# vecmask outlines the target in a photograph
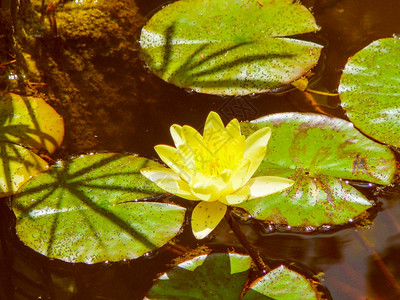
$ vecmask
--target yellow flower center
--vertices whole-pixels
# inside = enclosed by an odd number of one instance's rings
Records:
[[[241,160],[243,156],[243,153],[238,145],[241,142],[237,140],[227,142],[224,146],[217,149],[211,147],[207,149],[202,149],[199,154],[195,159],[196,170],[201,172],[205,175],[212,176],[221,176],[223,172],[227,170],[231,171],[236,169],[240,164]],[[236,144],[236,147],[232,148],[231,143]],[[211,151],[215,149],[215,152]]]
[[[217,159],[212,160],[207,164],[205,165],[204,169],[208,171],[206,172],[210,175],[214,175],[219,176],[226,168],[227,170],[227,166],[226,166],[221,162],[219,158],[215,158]]]

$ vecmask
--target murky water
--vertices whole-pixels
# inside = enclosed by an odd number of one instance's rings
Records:
[[[67,136],[63,148],[55,155],[59,158],[87,151],[103,151],[134,152],[147,157],[155,157],[153,146],[162,143],[171,144],[169,128],[172,123],[187,124],[200,129],[209,111],[217,111],[227,120],[235,117],[241,120],[252,119],[271,113],[292,111],[311,112],[321,112],[345,118],[337,97],[311,96],[295,91],[277,95],[266,94],[242,97],[222,97],[190,93],[166,83],[146,71],[139,60],[135,60],[134,73],[124,69],[123,62],[116,60],[113,68],[102,73],[108,75],[103,83],[114,91],[106,103],[92,102],[79,108],[85,109],[88,114],[80,112],[81,119],[87,117],[94,121],[83,124],[83,130],[90,133],[89,142],[85,143],[72,136]],[[381,208],[373,224],[366,228],[351,228],[325,234],[311,234],[265,233],[255,224],[241,224],[242,228],[262,255],[271,259],[292,261],[304,266],[320,278],[335,300],[356,299],[400,299],[400,188],[396,186],[386,188],[375,197],[370,189],[365,191],[380,203]],[[125,262],[92,265],[70,264],[48,259],[36,253],[22,244],[15,235],[12,215],[5,201],[0,201],[0,299],[142,299],[156,274],[165,269],[165,265],[180,253],[178,249],[164,248],[148,257]],[[311,86],[316,90],[335,92],[343,68],[348,58],[374,40],[400,33],[400,0],[303,0],[304,5],[311,7],[317,22],[323,28],[316,36],[310,37],[325,46],[322,59],[316,70],[317,74]],[[233,246],[241,249],[235,237],[231,235],[227,224],[223,223],[217,229],[213,238],[203,243],[218,250]],[[137,0],[141,16],[147,16],[166,1]],[[199,245],[190,234],[185,233],[179,237],[180,244],[194,249]],[[84,91],[76,90],[72,98],[91,99],[90,88],[85,87]],[[47,57],[53,57],[54,50],[46,39]],[[66,130],[73,131],[76,125],[73,120],[66,123]],[[63,114],[63,108],[54,101],[54,106]],[[71,71],[70,75],[78,81],[79,74]],[[64,43],[64,49],[71,49],[74,45]],[[99,64],[110,64],[99,57]],[[125,83],[130,80],[132,75],[132,87]],[[124,85],[118,89],[118,82]]]

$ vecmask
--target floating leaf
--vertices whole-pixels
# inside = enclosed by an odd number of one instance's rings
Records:
[[[39,98],[29,97],[24,97],[10,93],[0,93],[0,149],[1,153],[0,170],[0,197],[8,196],[14,194],[19,187],[33,175],[48,168],[48,164],[28,148],[35,151],[46,150],[51,154],[61,144],[64,133],[64,127],[62,118],[43,100]]]
[[[395,157],[389,148],[379,144],[367,138],[355,129],[351,123],[344,120],[321,115],[301,113],[281,113],[267,116],[252,122],[240,124],[244,133],[249,134],[262,127],[267,126],[272,128],[272,136],[268,146],[268,151],[255,176],[273,175],[291,178],[296,182],[293,187],[283,192],[245,202],[237,206],[244,208],[255,218],[293,226],[320,226],[324,224],[340,224],[348,222],[373,205],[359,192],[341,179],[360,180],[382,184],[390,184],[395,173],[396,167]]]
[[[315,299],[319,299],[315,290],[308,280],[302,275],[290,270],[283,265],[271,271],[251,284],[251,288],[243,298],[241,296],[245,288],[249,273],[251,261],[250,257],[246,255],[227,253],[213,253],[215,254],[202,255],[186,261],[173,268],[173,269],[161,275],[148,293],[145,299],[170,300],[194,300],[213,299],[217,300],[226,299],[232,300],[237,299],[242,299],[247,300],[254,299],[261,300],[282,299],[305,299],[310,300]]]
[[[198,256],[190,260],[184,262],[160,276],[147,295],[147,299],[162,299],[166,300],[173,299],[188,300],[219,299],[239,299],[247,279],[251,263],[250,257],[246,255],[227,253],[216,253],[212,254]]]
[[[282,265],[282,266],[274,269],[253,283],[251,289],[247,292],[243,298],[243,300],[257,300],[261,299],[269,300],[267,299],[276,300],[315,300],[320,299],[316,291],[310,282],[302,275],[294,271],[293,271]]]
[[[42,159],[31,151],[12,143],[0,143],[0,155],[1,159],[0,180],[0,198],[14,194],[22,184],[28,180],[32,175],[45,170],[48,168],[47,162]]]
[[[296,39],[289,36],[317,31],[319,29],[312,14],[302,5],[291,0],[258,1],[254,0],[239,1],[235,0],[180,0],[166,6],[152,17],[142,30],[140,41],[142,57],[154,73],[166,81],[181,87],[188,88],[204,93],[233,95],[269,91],[290,83],[299,78],[317,64],[323,46],[310,42]]]
[[[348,117],[361,131],[375,139],[393,146],[400,147],[400,123],[399,119],[400,107],[400,61],[399,57],[400,49],[400,40],[397,38],[386,38],[375,41],[351,57],[345,66],[338,89],[343,107],[346,111]]]
[[[23,186],[14,197],[13,209],[17,218],[16,225],[17,234],[24,243],[35,250],[51,258],[56,258],[70,262],[94,263],[108,260],[113,261],[136,258],[166,243],[178,233],[184,221],[185,208],[174,205],[147,201],[141,202],[133,202],[136,198],[150,197],[164,192],[138,172],[142,167],[159,165],[149,160],[131,155],[109,154],[86,155],[78,157],[73,160],[59,162],[46,172],[37,174]]]
[[[9,93],[0,95],[0,122],[1,126],[0,131],[0,141],[15,143],[28,148],[38,150],[45,149],[51,154],[60,146],[64,135],[64,125],[62,117],[49,105],[43,100],[39,98],[29,97],[25,97],[15,94]]]

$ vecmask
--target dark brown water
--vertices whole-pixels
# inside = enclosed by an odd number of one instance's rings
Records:
[[[125,86],[120,89],[121,97],[135,97],[135,101],[122,103],[110,98],[108,105],[86,106],[89,116],[98,121],[92,129],[93,137],[91,144],[78,145],[73,137],[67,137],[59,157],[72,155],[78,152],[103,150],[135,152],[147,157],[155,157],[153,146],[162,143],[170,144],[169,126],[174,123],[191,125],[200,129],[210,110],[218,111],[226,121],[234,117],[243,120],[256,118],[270,113],[293,111],[310,112],[323,111],[345,119],[337,97],[315,96],[310,97],[298,91],[277,95],[266,94],[235,98],[193,94],[168,84],[150,74],[139,64],[136,75],[140,80],[134,87],[134,93]],[[324,234],[309,234],[269,233],[252,224],[241,224],[242,228],[262,255],[271,259],[292,261],[301,265],[314,274],[318,274],[334,300],[400,299],[400,187],[396,184],[373,196],[374,191],[364,190],[381,204],[381,209],[371,226],[359,229],[351,228]],[[163,249],[146,258],[118,263],[90,265],[64,263],[41,256],[20,243],[14,232],[13,216],[4,200],[0,203],[0,299],[142,299],[155,275],[165,269],[164,265],[177,255],[173,249]],[[400,0],[304,0],[304,4],[311,7],[317,22],[323,28],[316,36],[310,37],[325,46],[312,89],[335,92],[343,68],[348,58],[374,40],[400,33]],[[217,229],[213,237],[201,244],[222,250],[232,246],[242,250],[235,237],[231,235],[227,224],[222,223]],[[137,2],[141,15],[146,16],[165,2],[161,1],[142,0]],[[195,249],[198,245],[187,229],[179,239],[180,244]],[[124,82],[128,73],[118,64],[111,80]],[[107,122],[100,122],[105,109],[107,113]],[[74,131],[67,121],[66,130]]]

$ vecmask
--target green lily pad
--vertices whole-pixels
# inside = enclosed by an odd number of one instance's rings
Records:
[[[341,119],[321,115],[304,113],[281,113],[267,116],[249,123],[241,123],[243,134],[248,135],[260,128],[267,126],[272,128],[272,134],[267,154],[254,176],[273,175],[291,178],[295,181],[294,186],[283,192],[245,202],[236,206],[244,208],[255,218],[282,224],[299,227],[329,225],[346,223],[359,215],[373,205],[366,197],[342,179],[359,180],[385,185],[390,184],[394,176],[396,168],[396,163],[394,155],[390,149],[369,139],[356,130],[351,123]]]
[[[246,300],[255,299],[259,300],[288,299],[305,299],[310,300],[315,299],[319,299],[315,290],[309,281],[302,275],[290,270],[284,266],[274,269],[262,277],[250,284],[251,288],[242,299],[243,290],[247,287],[251,260],[249,256],[245,255],[229,253],[214,253],[199,256],[181,263],[169,271],[161,275],[148,293],[145,299],[170,300],[197,300],[195,299],[228,300],[241,299]]]
[[[0,168],[0,198],[14,194],[20,186],[35,174],[48,168],[48,163],[33,152],[43,151],[51,153],[57,149],[62,141],[64,133],[64,124],[61,116],[56,113],[54,109],[43,100],[39,98],[29,97],[24,97],[10,93],[0,93],[0,149],[1,153]]]
[[[60,146],[64,135],[64,125],[62,117],[49,105],[43,99],[32,97],[25,97],[10,93],[5,94],[0,94],[0,142],[8,142],[15,143],[28,148],[36,150],[45,150],[52,153]]]
[[[140,36],[141,55],[151,71],[164,80],[180,87],[192,89],[198,92],[213,94],[239,95],[269,91],[290,83],[299,78],[317,64],[322,46],[315,43],[299,40],[289,36],[320,30],[312,14],[302,5],[291,0],[258,1],[254,0],[239,1],[235,0],[180,0],[166,6],[154,15],[143,28]]]
[[[400,39],[396,38],[385,38],[373,42],[350,58],[345,67],[343,72],[338,90],[340,95],[342,106],[346,111],[348,117],[355,125],[358,128],[367,135],[379,141],[396,147],[400,147],[400,123],[399,119],[400,105],[400,61],[399,57],[400,49]]]
[[[12,206],[16,217],[16,231],[21,240],[29,247],[49,257],[71,262],[95,263],[105,261],[115,261],[136,258],[163,245],[177,235],[184,221],[185,209],[176,205],[146,201],[135,203],[135,199],[154,196],[165,193],[139,173],[140,169],[147,166],[157,166],[158,164],[149,160],[131,155],[104,153],[105,154],[83,155],[69,161],[61,161],[51,167],[47,172],[39,173],[21,187],[14,197]]]
[[[282,265],[282,266],[274,269],[253,283],[251,289],[247,292],[243,298],[243,300],[257,300],[261,299],[282,300],[315,300],[320,299],[313,285],[302,275],[294,271],[293,271]]]
[[[10,143],[0,143],[0,155],[1,159],[0,172],[0,198],[14,194],[33,174],[47,170],[48,166],[47,162],[42,159],[31,151],[18,145]]]
[[[226,253],[216,253],[212,254],[198,256],[182,263],[160,276],[155,284],[150,290],[147,295],[147,299],[169,300],[176,299],[184,300],[207,299],[213,299],[217,300],[226,299],[239,299],[247,279],[251,264],[251,260],[249,256],[245,255]]]

